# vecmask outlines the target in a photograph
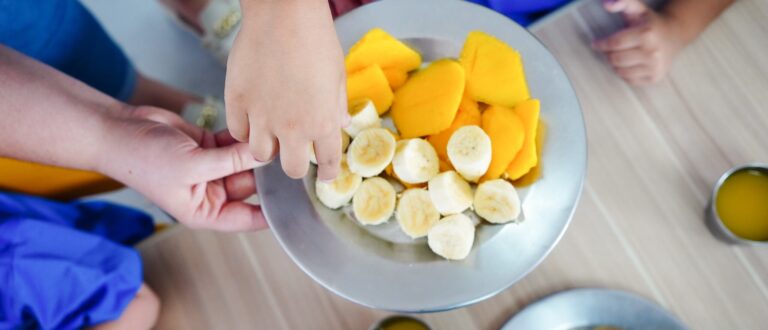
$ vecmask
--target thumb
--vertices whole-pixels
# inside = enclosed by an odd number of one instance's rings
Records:
[[[603,0],[603,6],[608,12],[615,13],[620,13],[628,23],[632,24],[641,20],[649,8],[642,0]]]
[[[189,161],[189,165],[193,167],[193,175],[192,179],[197,183],[210,181],[220,179],[238,173],[254,169],[265,164],[256,160],[251,154],[247,143],[235,143],[228,146],[205,149],[197,149],[196,152]]]

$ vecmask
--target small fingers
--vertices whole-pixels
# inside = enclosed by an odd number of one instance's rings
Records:
[[[237,106],[233,102],[229,102],[225,105],[226,115],[226,123],[232,137],[241,142],[244,142],[248,141],[250,124],[249,123],[249,118],[246,110]]]
[[[335,132],[321,139],[314,141],[314,145],[318,168],[318,178],[323,181],[329,181],[335,179],[339,174],[341,170],[340,165],[342,151],[341,134],[340,130]]]
[[[616,73],[621,77],[626,80],[635,79],[639,79],[652,77],[651,69],[647,66],[643,65],[635,65],[635,66],[615,68]]]
[[[278,146],[277,139],[268,131],[264,129],[255,129],[252,127],[249,140],[250,150],[251,154],[258,160],[262,162],[269,162],[274,159],[277,153]]]
[[[639,47],[643,44],[643,36],[646,29],[645,27],[638,26],[621,30],[603,39],[593,41],[592,46],[593,48],[604,52],[626,50]]]
[[[256,189],[255,178],[253,172],[249,170],[235,174],[225,178],[224,182],[228,200],[235,201],[243,200],[251,196],[256,193]]]
[[[610,52],[605,55],[613,67],[629,67],[641,64],[648,63],[649,57],[644,51],[639,48]]]
[[[281,147],[280,158],[284,172],[291,178],[298,179],[306,175],[309,167],[309,154],[310,142],[306,141],[286,140],[280,143]]]
[[[248,231],[252,231],[264,229],[268,227],[260,206],[253,205],[240,201],[230,201],[223,205],[216,219],[203,223],[202,226],[215,230],[227,232]]]

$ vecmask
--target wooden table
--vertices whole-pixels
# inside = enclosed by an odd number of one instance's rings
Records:
[[[562,63],[573,82],[585,112],[589,145],[589,167],[584,193],[569,230],[550,256],[531,274],[498,296],[468,308],[422,316],[437,329],[494,329],[527,304],[547,294],[574,287],[607,287],[632,291],[653,300],[672,311],[694,329],[765,329],[768,325],[768,249],[726,245],[712,237],[703,223],[703,214],[714,181],[732,165],[768,159],[768,0],[742,0],[733,5],[701,38],[680,56],[668,79],[651,88],[635,89],[624,84],[588,46],[590,39],[616,28],[617,22],[601,11],[597,1],[580,1],[531,28]],[[338,297],[313,282],[286,255],[269,232],[242,234],[218,234],[177,228],[156,236],[139,246],[145,259],[146,279],[164,300],[159,329],[364,329],[389,313],[364,308]]]

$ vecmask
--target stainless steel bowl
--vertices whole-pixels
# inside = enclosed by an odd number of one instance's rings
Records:
[[[478,227],[472,252],[464,261],[448,261],[430,252],[425,239],[412,240],[404,235],[395,221],[377,226],[361,226],[354,220],[347,209],[331,210],[323,206],[315,196],[315,173],[313,169],[304,180],[293,180],[285,176],[277,161],[256,171],[256,179],[264,213],[272,231],[286,252],[302,270],[327,289],[347,299],[369,307],[404,313],[432,312],[462,307],[493,296],[519,280],[537,266],[555,246],[567,228],[581,192],[587,157],[584,122],[576,95],[565,73],[550,52],[526,30],[503,16],[488,9],[465,1],[447,0],[383,0],[361,7],[336,20],[335,25],[342,46],[346,51],[371,28],[380,27],[418,50],[426,61],[457,56],[469,31],[480,30],[491,34],[515,47],[522,55],[531,95],[541,100],[541,115],[548,128],[541,161],[543,165],[540,179],[533,185],[519,189],[525,222],[502,225],[483,224]]]
[[[728,170],[719,178],[714,187],[706,211],[706,224],[715,237],[725,242],[732,244],[748,244],[762,246],[768,246],[768,241],[758,241],[746,239],[736,235],[724,224],[719,216],[716,203],[718,192],[725,181],[735,173],[746,170],[756,170],[768,174],[768,164],[758,163],[751,163],[735,166]]]

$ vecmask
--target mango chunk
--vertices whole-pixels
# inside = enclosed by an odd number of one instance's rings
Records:
[[[520,54],[508,45],[492,36],[479,31],[469,32],[460,56],[460,61],[466,72],[468,92],[475,100],[489,104],[503,106],[511,108],[531,97],[526,83],[522,60]]]
[[[372,65],[364,69],[355,73],[348,75],[347,80],[347,88],[348,102],[351,103],[354,101],[362,99],[370,99],[374,104],[379,115],[387,112],[392,104],[394,96],[387,79],[381,68],[377,65]]]
[[[408,72],[420,68],[422,59],[420,54],[409,47],[380,28],[374,28],[366,33],[356,44],[351,47],[348,54],[345,59],[345,65],[347,73],[353,73],[374,64],[378,65],[383,69],[397,69],[404,72]]]
[[[447,153],[447,144],[452,134],[458,129],[464,126],[472,125],[481,126],[481,114],[476,104],[473,107],[470,102],[468,105],[464,105],[464,100],[458,111],[450,127],[436,134],[430,135],[427,139],[430,144],[434,147],[440,159],[449,163],[449,159]]]
[[[486,174],[480,179],[482,181],[500,178],[509,165],[515,158],[521,149],[523,145],[525,137],[525,128],[523,123],[519,116],[511,109],[499,106],[491,106],[482,113],[482,128],[487,133],[491,140],[492,152],[492,159]]]
[[[541,177],[543,169],[542,170],[543,161],[538,161],[536,166],[533,167],[529,172],[518,179],[513,181],[512,182],[515,187],[523,187],[528,186],[534,183]],[[546,123],[540,120],[538,124],[536,135],[536,150],[538,159],[542,159],[543,148],[546,138],[547,130]]]
[[[465,76],[463,68],[456,61],[444,59],[432,63],[426,68],[416,73],[401,87],[395,92],[391,115],[394,123],[402,138],[415,138],[435,134],[449,128],[455,117],[463,94],[465,83]]]
[[[384,73],[389,83],[390,88],[394,91],[403,85],[407,81],[408,77],[408,72],[398,69],[384,69]]]
[[[540,102],[536,99],[532,99],[524,102],[515,107],[514,112],[519,116],[523,123],[525,131],[525,137],[523,145],[520,151],[515,158],[509,165],[506,170],[506,175],[509,180],[516,180],[524,175],[537,165],[538,161],[536,139],[536,134],[538,127],[540,112]]]

